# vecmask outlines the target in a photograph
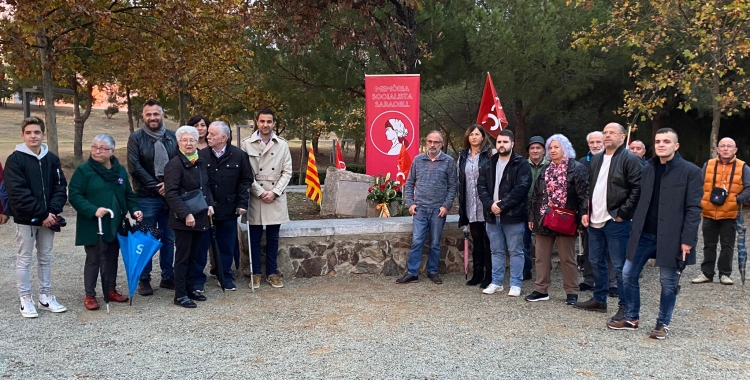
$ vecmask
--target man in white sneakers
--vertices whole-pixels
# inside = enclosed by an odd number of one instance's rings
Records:
[[[67,183],[61,168],[59,158],[48,150],[47,145],[41,142],[45,139],[44,121],[36,117],[30,117],[23,120],[21,127],[23,143],[16,146],[15,150],[7,159],[4,180],[9,198],[9,206],[8,215],[14,218],[17,227],[16,240],[19,245],[16,264],[16,281],[21,303],[20,311],[23,317],[32,318],[39,316],[31,294],[30,271],[33,249],[36,244],[37,253],[39,284],[39,307],[59,314],[67,310],[63,305],[59,304],[51,293],[51,253],[55,231],[60,231],[61,221],[60,215],[67,200]]]

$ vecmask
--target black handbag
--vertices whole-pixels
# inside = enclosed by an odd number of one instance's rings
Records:
[[[719,206],[724,204],[728,196],[731,185],[732,184],[736,166],[736,159],[733,163],[728,186],[727,189],[720,187],[716,187],[716,176],[718,168],[719,159],[717,159],[715,166],[712,187],[710,194],[709,201],[713,204]]]
[[[202,186],[202,175],[200,167],[198,167],[199,172],[200,184],[200,188],[195,190],[190,191],[185,193],[180,196],[182,201],[185,205],[189,213],[195,216],[208,210],[208,206],[203,193]]]

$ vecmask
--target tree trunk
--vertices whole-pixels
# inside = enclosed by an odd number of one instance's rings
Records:
[[[710,157],[714,159],[717,155],[716,148],[718,145],[718,139],[721,117],[721,107],[718,99],[720,91],[720,80],[718,72],[713,72],[711,92],[712,98],[712,121],[710,137]]]
[[[126,93],[127,112],[129,127],[129,132],[131,135],[134,131],[133,112],[132,108],[131,91],[128,85],[126,87],[125,91]]]
[[[355,163],[359,163],[360,159],[360,151],[363,144],[363,141],[357,139],[354,143],[355,147],[355,152],[354,161]]]
[[[516,122],[517,126],[514,132],[514,142],[515,140],[514,151],[521,155],[525,155],[526,153],[525,149],[526,145],[526,122],[527,112],[524,111],[523,101],[517,98],[514,103],[515,103],[515,108]]]
[[[47,39],[44,35],[44,30],[41,30],[37,39],[38,42],[41,47],[39,49],[42,72],[42,81],[44,89],[43,91],[45,104],[45,120],[48,149],[54,154],[59,156],[56,122],[56,112],[54,102],[54,82],[51,65],[52,51],[52,47]]]
[[[651,132],[652,142],[656,134],[657,133],[655,132],[664,127],[664,120],[662,117],[662,112],[660,111],[655,114],[651,122]],[[633,140],[631,137],[631,141]]]
[[[319,148],[318,150],[319,144],[320,133],[316,133],[313,137],[312,139],[312,143],[313,151],[316,156],[317,157],[319,153]]]
[[[93,103],[93,85],[91,81],[87,82],[85,97],[86,95],[87,102],[84,113],[81,115],[80,108],[80,99],[78,91],[79,84],[76,77],[72,76],[70,79],[70,88],[73,92],[74,128],[74,157],[77,162],[82,162],[83,160],[82,146],[84,125],[90,114]]]
[[[306,148],[307,140],[304,121],[304,116],[301,119],[301,124],[299,129],[302,131],[301,136],[300,159],[300,165],[299,163],[300,173],[298,182],[299,186],[305,184],[306,162],[307,158],[306,154]]]

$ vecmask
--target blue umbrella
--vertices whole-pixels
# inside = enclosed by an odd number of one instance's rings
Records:
[[[737,248],[738,268],[740,272],[741,276],[742,284],[745,285],[747,255],[746,240],[745,234],[747,230],[747,226],[743,226],[744,222],[742,212],[742,208],[740,208],[735,223],[735,228],[738,234],[737,241]]]
[[[125,267],[127,278],[131,305],[141,274],[146,265],[163,244],[158,240],[149,232],[144,232],[139,230],[134,232],[127,232],[127,236],[118,235],[123,261]]]

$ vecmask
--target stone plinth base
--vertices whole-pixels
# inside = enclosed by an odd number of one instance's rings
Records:
[[[412,239],[412,217],[394,217],[388,218],[336,219],[294,221],[281,225],[278,260],[279,271],[285,276],[306,277],[328,275],[369,274],[380,274],[390,276],[397,276],[405,273]],[[463,232],[457,227],[458,215],[448,215],[442,235],[439,273],[463,272]],[[250,275],[247,244],[247,231],[241,231],[241,270],[244,275]],[[420,272],[424,274],[429,248],[426,244],[423,250],[423,260]],[[265,255],[265,240],[264,245],[263,258]]]

